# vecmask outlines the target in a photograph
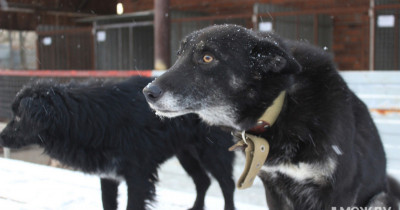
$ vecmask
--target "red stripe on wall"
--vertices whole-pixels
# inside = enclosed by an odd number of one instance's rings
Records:
[[[83,70],[0,70],[0,76],[10,76],[33,77],[122,77],[139,76],[152,77],[152,70],[130,70],[126,71],[116,70],[108,70],[104,71],[94,70],[87,71]]]

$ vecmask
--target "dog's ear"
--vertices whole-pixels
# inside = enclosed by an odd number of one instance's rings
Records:
[[[295,74],[300,72],[302,68],[295,58],[288,52],[278,45],[278,42],[269,40],[265,38],[258,39],[250,52],[250,55],[253,68],[257,70],[265,73],[269,72],[285,74]]]

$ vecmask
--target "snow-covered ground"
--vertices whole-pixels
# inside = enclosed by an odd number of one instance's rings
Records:
[[[0,210],[42,210],[49,209],[53,210],[83,209],[87,210],[96,209],[102,209],[101,202],[101,195],[99,177],[84,174],[80,172],[73,171],[8,159],[0,158]],[[174,210],[187,209],[191,207],[195,199],[195,187],[191,178],[187,176],[176,158],[172,158],[162,165],[159,171],[159,177],[160,181],[157,185],[157,200],[152,209],[157,210]],[[264,188],[260,180],[256,179],[252,188],[244,190],[236,190],[235,195],[235,203],[238,210],[242,209],[249,210],[266,209],[266,204]],[[223,209],[224,202],[222,194],[217,182],[213,180],[206,198],[206,210],[218,210]],[[243,170],[244,162],[244,158],[242,154],[238,154],[236,160],[234,171],[235,180],[237,180]],[[125,209],[127,200],[125,183],[121,183],[119,191],[119,209]],[[5,124],[0,122],[0,131],[4,128]]]
[[[8,159],[0,158],[0,208],[8,210],[77,210],[75,209],[95,210],[102,209],[101,203],[99,179],[95,176],[88,175],[78,172],[14,160]],[[181,191],[165,188],[160,185],[157,189],[157,202],[153,205],[152,209],[163,210],[173,210],[188,209],[192,204],[195,198],[195,193]],[[206,209],[210,210],[217,209],[223,209],[224,202],[222,198],[210,195],[206,199]],[[237,210],[252,210],[265,209],[265,206],[257,206],[242,202],[236,202]],[[125,209],[127,197],[126,194],[126,187],[123,183],[120,188],[119,209]],[[181,182],[190,181],[190,180],[180,180]]]
[[[95,210],[102,209],[101,200],[100,182],[98,177],[84,174],[80,172],[46,166],[8,159],[0,158],[0,210],[77,210],[75,209]],[[157,185],[157,202],[153,204],[152,210],[181,210],[190,208],[195,200],[195,188],[191,178],[187,176],[175,157],[163,164],[159,171],[159,177],[160,181]],[[254,184],[251,188],[243,190],[236,190],[235,195],[235,203],[238,210],[250,210],[267,209],[264,189],[261,181],[257,178]],[[388,172],[400,181],[400,168],[398,164],[399,145],[398,141],[391,141],[384,137],[383,139],[388,159]],[[206,210],[222,210],[224,203],[220,189],[217,182],[213,180],[212,184],[207,194],[206,201]],[[243,155],[238,153],[236,158],[234,170],[235,181],[237,180],[243,169],[244,163],[244,159]],[[119,209],[125,209],[127,197],[126,194],[126,185],[122,183],[119,190]],[[5,124],[0,123],[0,131]]]

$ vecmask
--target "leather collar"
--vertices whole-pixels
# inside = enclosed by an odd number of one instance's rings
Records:
[[[266,110],[258,120],[256,126],[248,130],[249,132],[259,134],[265,132],[267,128],[273,125],[278,117],[282,109],[284,103],[286,92],[287,91],[281,91],[279,95],[273,102],[271,106],[266,109]]]
[[[229,148],[230,151],[236,150],[239,148],[244,149],[246,157],[246,161],[244,170],[237,183],[238,189],[244,189],[248,188],[252,186],[255,178],[266,160],[269,152],[269,145],[268,141],[264,138],[246,133],[244,130],[240,133],[233,133],[234,137],[242,138],[236,144]],[[282,91],[279,95],[273,102],[271,106],[267,108],[263,114],[258,120],[257,125],[248,130],[253,133],[259,134],[263,133],[266,129],[274,124],[280,113],[282,109],[285,98],[286,92]]]

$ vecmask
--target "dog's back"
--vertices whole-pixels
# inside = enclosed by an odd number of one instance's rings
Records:
[[[296,105],[292,104],[287,106],[299,107],[291,111],[298,113],[296,119],[282,119],[286,120],[296,120],[304,122],[313,122],[308,127],[314,130],[313,139],[316,141],[314,151],[328,151],[331,146],[331,154],[325,153],[324,157],[335,157],[337,164],[336,172],[332,175],[332,190],[339,192],[333,200],[337,208],[351,205],[359,207],[370,206],[382,207],[387,206],[397,209],[396,197],[400,198],[398,192],[400,188],[394,178],[388,178],[386,171],[386,161],[384,149],[378,132],[367,107],[348,87],[344,80],[337,72],[336,67],[330,54],[318,48],[305,43],[288,40],[282,40],[282,44],[290,51],[302,68],[301,73],[296,76],[300,82],[289,89],[292,99]],[[307,154],[303,153],[303,157],[299,156],[302,160]],[[348,201],[352,196],[355,201]],[[349,189],[349,183],[354,184]],[[315,128],[321,130],[316,132]],[[303,132],[297,130],[298,134]],[[320,139],[318,133],[322,134]],[[311,158],[313,155],[308,154]]]
[[[375,196],[377,192],[390,193],[386,186],[387,179],[386,168],[386,159],[381,139],[367,107],[348,87],[341,76],[338,73],[330,55],[322,50],[304,43],[289,41],[285,42],[293,55],[303,68],[303,71],[298,75],[301,79],[301,85],[293,87],[292,94],[303,107],[307,107],[308,110],[302,110],[302,115],[313,115],[315,116],[305,121],[314,121],[316,130],[319,126],[322,132],[326,132],[324,136],[332,139],[315,139],[324,142],[321,146],[327,147],[331,146],[334,152],[330,156],[336,156],[338,162],[336,172],[332,178],[337,184],[332,186],[335,191],[342,192],[335,198],[338,208],[342,202],[344,206],[348,206],[348,197],[353,197],[356,199],[352,206],[364,206],[368,203],[381,202],[383,200],[375,201],[371,201],[371,198]],[[388,198],[391,196],[384,196],[384,201],[380,206],[397,206]],[[352,183],[353,181],[354,185],[351,189],[346,183]],[[347,139],[347,141],[341,141],[341,139]],[[318,124],[323,125],[321,128]],[[358,182],[354,182],[355,178]]]

